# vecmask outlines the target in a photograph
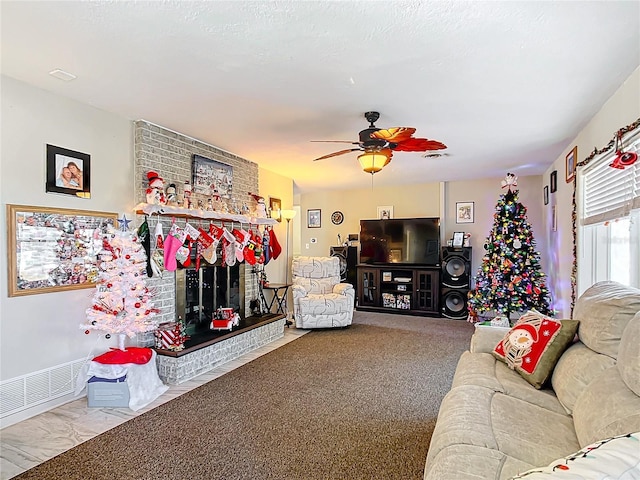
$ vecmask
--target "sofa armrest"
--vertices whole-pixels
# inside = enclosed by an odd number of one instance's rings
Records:
[[[476,325],[474,334],[471,339],[470,348],[470,352],[483,353],[491,353],[499,342],[503,339],[506,334],[511,329],[502,327],[496,327],[480,325]]]
[[[348,283],[339,283],[333,286],[333,293],[335,293],[343,295],[348,295],[350,294],[354,295],[354,289],[352,285]]]
[[[292,288],[292,293],[294,301],[294,303],[296,299],[302,298],[307,296],[307,292],[303,286],[299,285],[293,285]]]

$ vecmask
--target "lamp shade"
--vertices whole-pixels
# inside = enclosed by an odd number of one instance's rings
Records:
[[[283,219],[288,220],[290,220],[294,218],[296,214],[296,211],[294,210],[281,210],[280,213]]]
[[[365,152],[364,154],[358,156],[358,159],[362,167],[365,172],[373,174],[379,172],[385,166],[389,163],[390,159],[386,152],[384,151]]]

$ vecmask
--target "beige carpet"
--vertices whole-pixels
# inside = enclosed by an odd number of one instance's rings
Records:
[[[425,458],[441,400],[449,389],[457,358],[468,346],[473,326],[463,321],[356,312],[353,325],[347,329],[314,331],[211,382],[82,444],[16,477],[20,479],[173,479],[252,479],[350,479],[418,480],[422,478]]]

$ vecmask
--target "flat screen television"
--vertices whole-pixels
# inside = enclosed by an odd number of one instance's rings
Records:
[[[435,266],[440,264],[440,218],[407,218],[403,219],[360,220],[360,263],[367,264],[407,264]]]

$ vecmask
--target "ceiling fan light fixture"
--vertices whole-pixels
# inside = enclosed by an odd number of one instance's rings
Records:
[[[368,173],[374,174],[380,171],[385,166],[390,162],[390,158],[386,152],[376,151],[371,152],[366,152],[358,156],[359,161],[363,170]]]

